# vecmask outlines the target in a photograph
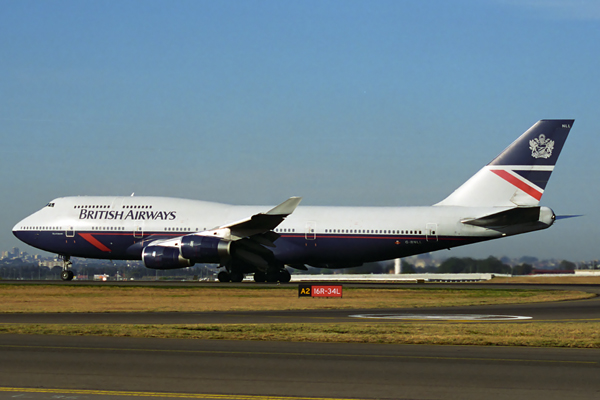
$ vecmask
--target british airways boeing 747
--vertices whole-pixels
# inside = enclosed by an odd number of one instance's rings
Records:
[[[321,268],[349,268],[368,262],[398,258],[549,228],[557,218],[551,209],[538,205],[574,120],[540,120],[493,160],[441,202],[429,207],[298,207],[301,197],[292,197],[275,207],[237,206],[203,201],[158,197],[68,197],[52,200],[45,207],[16,224],[13,230],[15,236],[31,246],[60,255],[64,260],[62,280],[73,279],[70,257],[130,260],[143,260],[146,267],[156,269],[184,268],[199,263],[218,263],[222,269],[218,280],[240,282],[246,274],[254,273],[256,282],[290,281],[290,274],[286,268],[307,269],[306,265]]]

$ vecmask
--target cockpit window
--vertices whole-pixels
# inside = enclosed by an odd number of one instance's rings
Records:
[[[49,203],[45,206],[48,207],[54,207],[55,203]]]

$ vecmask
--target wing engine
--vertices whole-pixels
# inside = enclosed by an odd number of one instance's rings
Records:
[[[251,265],[260,271],[266,271],[270,263],[274,261],[274,255],[267,247],[275,247],[274,241],[278,239],[279,235],[273,231],[284,219],[294,211],[301,200],[301,197],[292,197],[265,213],[256,214],[249,218],[234,223],[221,226],[211,230],[165,240],[160,240],[153,242],[142,250],[142,259],[146,267],[154,269],[172,269],[189,267],[197,263],[216,263],[223,264],[233,259]]]

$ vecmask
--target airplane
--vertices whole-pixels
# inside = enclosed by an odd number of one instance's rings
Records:
[[[320,268],[346,268],[359,266],[365,263],[405,257],[549,228],[556,219],[555,212],[539,203],[574,120],[540,120],[473,176],[447,197],[433,206],[417,207],[366,207],[298,206],[302,198],[292,197],[274,207],[241,206],[177,198],[130,196],[87,196],[58,198],[14,226],[13,233],[17,238],[33,247],[58,254],[63,260],[62,280],[73,280],[70,257],[122,260],[142,260],[146,267],[163,270],[189,267],[197,263],[214,263],[223,268],[217,278],[222,282],[241,282],[246,274],[253,274],[256,282],[289,282],[291,277],[287,267],[304,270],[309,266]]]

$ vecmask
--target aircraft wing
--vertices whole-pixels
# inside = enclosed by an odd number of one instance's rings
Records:
[[[302,197],[292,197],[265,213],[259,213],[242,220],[217,227],[208,231],[190,234],[167,239],[161,239],[148,243],[144,250],[149,256],[153,252],[160,252],[163,259],[167,255],[173,258],[173,262],[176,267],[189,266],[189,260],[197,262],[219,262],[222,257],[237,259],[254,266],[261,271],[266,272],[270,265],[276,263],[273,252],[266,247],[275,247],[274,242],[281,236],[273,231],[282,221],[296,209]],[[180,249],[175,254],[173,248]]]
[[[265,213],[256,214],[248,218],[236,222],[221,226],[215,229],[229,229],[232,236],[239,238],[248,237],[269,232],[276,228],[284,219],[294,211],[302,199],[301,197],[292,197],[275,207]]]

